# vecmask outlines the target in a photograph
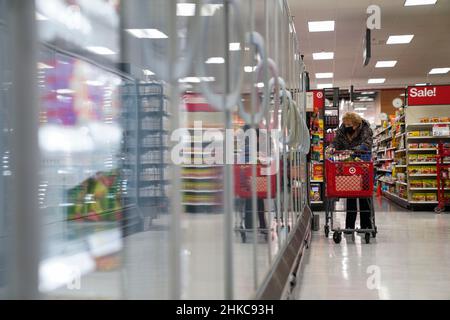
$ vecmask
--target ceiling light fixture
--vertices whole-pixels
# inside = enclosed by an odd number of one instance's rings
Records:
[[[177,6],[177,16],[195,16],[196,3],[178,3]]]
[[[370,91],[368,91],[364,91],[366,92],[361,92],[362,95],[372,95],[376,93],[373,91],[368,92]]]
[[[375,66],[377,68],[389,68],[394,67],[397,63],[397,61],[393,60],[391,61],[378,61]]]
[[[368,82],[370,84],[380,84],[384,83],[386,79],[384,78],[371,78],[373,79],[369,79]]]
[[[333,88],[333,84],[331,83],[327,83],[329,84],[317,84],[317,89],[322,89]]]
[[[426,83],[419,83],[415,84],[415,86],[425,86],[428,84]]]
[[[388,40],[387,40],[386,44],[406,44],[411,42],[414,37],[414,35],[395,35],[393,36],[389,36]]]
[[[322,79],[333,78],[333,73],[329,72],[327,73],[316,73],[315,76],[317,79]]]
[[[141,39],[165,39],[169,37],[164,33],[157,29],[152,28],[150,29],[126,29],[127,32],[131,34],[135,37]]]
[[[434,68],[430,70],[429,74],[445,74],[449,72],[450,70],[450,68]]]
[[[115,52],[108,48],[100,46],[87,46],[86,49],[96,54],[101,55],[114,55],[115,53]]]
[[[179,79],[179,82],[182,83],[199,83],[201,82],[200,78],[196,77],[187,77]]]
[[[404,4],[404,6],[413,6],[428,5],[432,5],[436,4],[437,0],[406,0]]]
[[[204,63],[209,64],[221,64],[225,63],[225,61],[223,57],[211,57]]]
[[[309,32],[321,32],[334,31],[335,27],[335,21],[309,21],[308,24]]]
[[[334,58],[334,52],[320,52],[318,53],[313,53],[313,59],[316,60],[329,60]]]

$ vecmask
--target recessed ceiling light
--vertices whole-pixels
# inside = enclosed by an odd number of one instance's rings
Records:
[[[149,76],[156,74],[150,70],[146,69],[144,69],[143,72],[144,75]]]
[[[195,16],[196,3],[178,3],[177,6],[177,16]]]
[[[393,60],[391,61],[378,61],[375,66],[377,68],[387,68],[394,67],[396,65],[397,61]]]
[[[179,79],[179,82],[182,83],[199,83],[201,82],[200,78],[196,77],[187,77]]]
[[[127,33],[128,32],[137,38],[142,39],[165,39],[169,37],[164,33],[157,29],[151,28],[153,29],[126,29]]]
[[[263,88],[264,87],[264,83],[260,82],[261,83],[257,83],[256,86],[257,87],[259,88]]]
[[[450,70],[450,68],[432,68],[434,69],[430,70],[429,74],[445,74],[449,72]]]
[[[333,84],[329,83],[327,84],[317,84],[317,89],[322,89],[333,88]]]
[[[245,66],[244,69],[245,72],[248,73],[254,72],[256,70],[256,66],[252,67],[253,66]]]
[[[335,25],[335,21],[309,21],[308,24],[309,32],[319,32],[334,31]]]
[[[201,79],[200,77],[201,81],[207,82],[211,82],[215,81],[215,77],[201,77]]]
[[[236,43],[229,43],[229,50],[232,51],[240,51],[241,47],[240,48],[240,43],[238,42],[234,42]]]
[[[316,60],[326,60],[333,59],[334,57],[334,52],[321,52],[317,53],[313,53],[313,59]]]
[[[386,79],[384,78],[371,78],[373,79],[369,79],[368,82],[370,84],[380,84],[384,83]]]
[[[414,85],[418,86],[425,86],[428,84],[424,83],[419,83]]]
[[[414,36],[415,35],[397,35],[393,36],[389,36],[388,41],[387,39],[387,44],[403,44],[410,43],[412,40]]]
[[[437,0],[406,0],[404,4],[404,6],[411,6],[428,5],[432,5],[436,4]]]
[[[204,63],[209,64],[223,64],[225,61],[223,57],[211,57]]]
[[[320,79],[333,78],[333,73],[316,73],[315,75],[317,79]]]
[[[361,92],[362,95],[372,95],[376,93],[373,91],[367,92],[369,91],[364,91],[366,92]]]
[[[101,55],[114,55],[115,53],[115,52],[108,48],[100,46],[87,46],[86,49],[96,54]]]

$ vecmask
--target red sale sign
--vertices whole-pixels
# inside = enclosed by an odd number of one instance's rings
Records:
[[[450,85],[439,85],[435,86],[422,86],[408,87],[408,106],[429,105],[443,105],[450,104]]]

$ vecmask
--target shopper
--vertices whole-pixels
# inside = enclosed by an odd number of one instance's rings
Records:
[[[334,139],[327,151],[332,153],[336,150],[352,150],[362,152],[370,152],[372,149],[373,137],[373,133],[369,122],[361,117],[357,113],[351,112],[347,112],[343,117],[343,122],[337,131]],[[372,227],[370,216],[370,211],[369,202],[364,198],[359,198],[360,214],[360,223],[361,229],[371,229]],[[346,229],[355,229],[355,224],[357,212],[357,199],[349,199],[347,201]]]
[[[256,207],[259,223],[259,227],[262,233],[266,233],[267,226],[266,224],[264,203],[264,199],[258,197],[256,203]],[[253,227],[252,202],[252,198],[250,198],[245,200],[244,208],[245,212],[244,222],[246,229],[252,229]],[[246,163],[250,163],[250,139],[247,140],[249,141],[245,141],[245,157]],[[257,155],[259,152],[259,128],[256,128],[257,150]],[[248,130],[252,130],[251,126],[247,124],[243,126],[244,133]]]

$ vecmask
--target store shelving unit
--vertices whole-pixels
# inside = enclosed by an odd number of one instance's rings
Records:
[[[170,115],[167,109],[168,100],[164,92],[165,88],[164,84],[159,82],[137,82],[124,85],[122,93],[125,114],[124,118],[131,124],[126,126],[127,151],[123,154],[130,156],[124,163],[124,173],[130,177],[130,184],[125,195],[125,201],[132,203],[136,198],[136,203],[143,217],[147,217],[151,220],[162,214],[167,213],[168,207],[167,189],[168,183],[168,124],[167,120]],[[133,110],[132,105],[137,103],[137,108]]]
[[[401,137],[404,141],[404,146],[398,147],[395,153],[394,177],[396,188],[388,187],[383,187],[383,195],[399,205],[412,210],[433,210],[437,203],[437,171],[435,158],[437,153],[437,145],[439,142],[446,143],[450,143],[450,135],[433,135],[433,126],[450,127],[450,105],[415,105],[405,107],[404,117],[405,121],[404,132],[396,133],[395,137]],[[389,184],[382,179],[378,180],[384,185]],[[406,192],[399,192],[399,187]],[[405,197],[398,196],[400,193],[405,195]],[[404,176],[399,180],[399,174]],[[450,158],[446,162],[450,163]],[[380,131],[381,136],[384,134]]]
[[[405,136],[404,110],[400,109],[397,113],[395,118],[384,122],[382,128],[377,130],[374,135],[374,145],[373,150],[376,169],[376,175],[377,185],[381,188],[383,195],[392,200],[404,204],[407,202],[407,185],[405,172],[407,168],[405,157],[406,153]]]
[[[320,103],[314,102],[313,111],[307,113],[311,139],[311,150],[308,161],[309,163],[310,197],[312,209],[318,211],[323,210],[324,188],[325,188],[324,181],[324,158],[325,140],[330,137],[325,135],[326,129],[326,116],[325,112],[326,108],[324,103]],[[324,95],[324,91],[322,90],[311,91],[313,95],[322,94],[322,98]],[[330,118],[327,118],[328,123],[331,124]]]
[[[217,130],[223,133],[223,124],[220,123],[224,113],[212,109],[201,95],[192,93],[183,95],[181,119],[183,124],[189,132],[191,138],[184,142],[183,157],[186,161],[182,165],[182,203],[187,213],[216,213],[221,212],[223,188],[223,166],[216,164],[204,164],[204,160],[197,164],[195,158],[202,158],[209,153],[204,148],[212,142],[210,141],[204,141],[195,135],[195,130],[201,130],[202,137],[205,130],[212,129]],[[195,127],[195,121],[201,122],[201,127]]]

